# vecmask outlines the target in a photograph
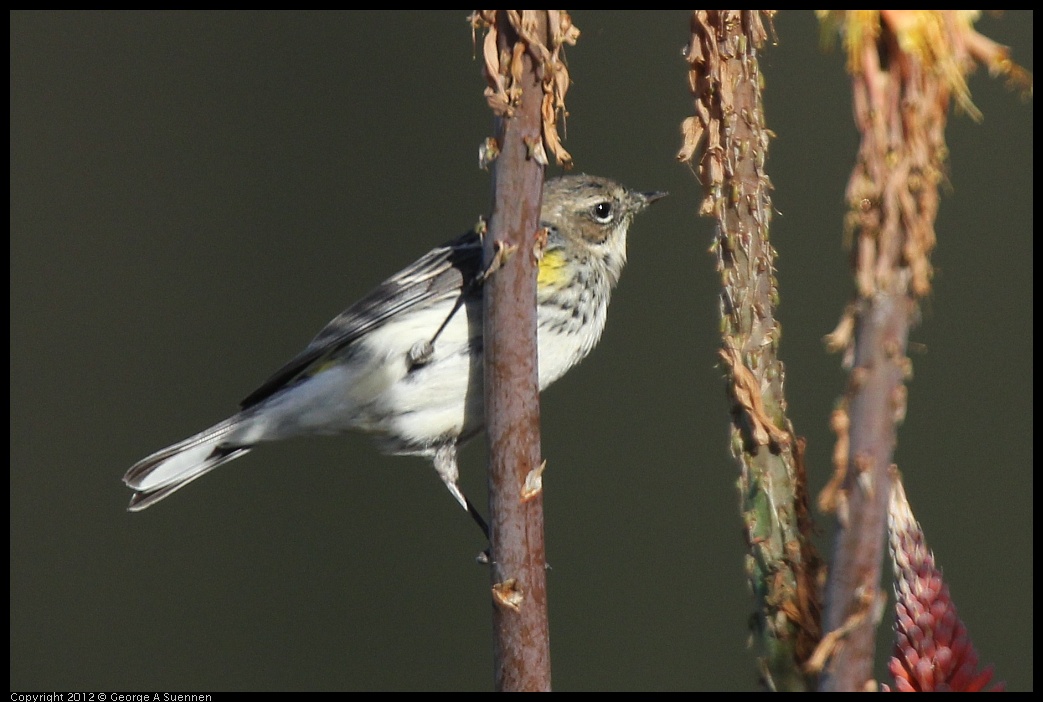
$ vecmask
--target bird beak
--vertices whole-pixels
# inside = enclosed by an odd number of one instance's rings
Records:
[[[639,212],[653,203],[667,196],[669,194],[665,191],[654,191],[656,192],[634,193],[634,198],[637,203]]]

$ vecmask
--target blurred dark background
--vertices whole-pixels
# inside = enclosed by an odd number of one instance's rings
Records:
[[[136,459],[222,419],[334,315],[429,247],[465,231],[490,204],[490,175],[477,168],[477,146],[492,130],[465,13],[11,13],[11,688],[17,690],[490,689],[492,681],[489,574],[472,559],[483,547],[477,530],[421,459],[381,456],[365,436],[301,440],[259,449],[142,514],[128,514],[121,475]],[[717,305],[710,222],[696,215],[701,192],[688,168],[675,163],[680,121],[692,111],[680,49],[687,40],[688,12],[575,12],[581,41],[566,51],[572,77],[566,142],[579,171],[614,177],[635,188],[672,192],[632,227],[630,257],[602,342],[591,358],[543,395],[542,416],[554,686],[560,690],[754,689],[756,659],[747,649],[748,598],[721,371],[716,367]],[[984,123],[956,114],[950,121],[951,179],[938,216],[935,290],[912,337],[915,375],[896,454],[913,505],[982,659],[1014,690],[1031,689],[1033,672],[1032,401],[1032,106],[980,69],[969,82]],[[842,240],[843,192],[857,144],[841,53],[822,51],[811,12],[784,12],[776,19],[778,42],[763,52],[774,203],[788,397],[797,432],[807,436],[813,493],[824,485],[831,471],[828,416],[846,378],[823,344],[852,288]],[[1032,14],[1013,12],[977,25],[1033,68]],[[464,452],[464,490],[484,504],[483,447],[479,439]],[[887,619],[880,632],[880,679],[891,636]],[[831,518],[818,516],[825,555],[831,550]]]

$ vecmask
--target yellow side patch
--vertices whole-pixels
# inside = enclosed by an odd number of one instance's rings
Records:
[[[339,359],[332,355],[328,355],[315,361],[301,373],[302,376],[313,377],[317,376],[340,363]]]
[[[566,281],[567,277],[564,270],[567,262],[566,256],[559,250],[545,252],[545,253],[539,265],[537,282],[538,286],[558,286],[562,284]]]

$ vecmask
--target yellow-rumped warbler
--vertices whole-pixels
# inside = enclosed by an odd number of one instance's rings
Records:
[[[480,518],[458,487],[457,449],[483,428],[482,242],[479,233],[473,231],[434,249],[385,282],[333,320],[302,351],[242,402],[240,412],[204,431],[142,459],[127,471],[123,482],[135,491],[128,509],[141,511],[215,468],[247,452],[260,443],[298,436],[359,430],[374,433],[386,453],[427,456],[454,497],[482,524]],[[547,229],[547,244],[538,270],[538,372],[541,391],[588,355],[603,333],[610,294],[626,262],[626,235],[633,216],[667,193],[638,193],[606,178],[576,175],[548,180],[544,186],[540,224]]]

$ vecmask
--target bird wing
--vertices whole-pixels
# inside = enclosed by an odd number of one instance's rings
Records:
[[[482,264],[482,245],[480,236],[472,230],[455,240],[437,247],[387,280],[327,324],[303,351],[277,371],[261,386],[242,401],[241,406],[246,409],[259,403],[286,387],[328,357],[399,314],[447,298],[456,298],[463,294],[472,294],[480,288],[479,272]]]

